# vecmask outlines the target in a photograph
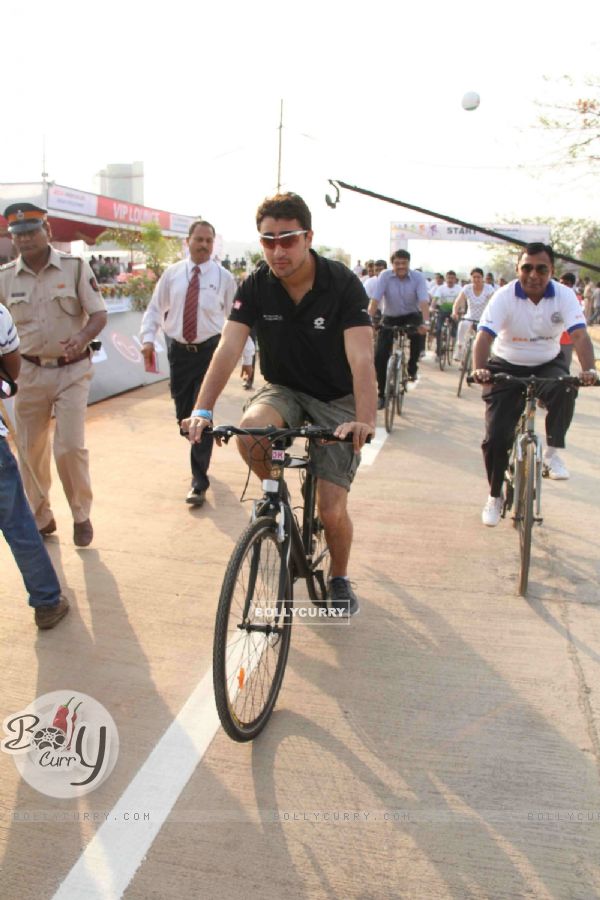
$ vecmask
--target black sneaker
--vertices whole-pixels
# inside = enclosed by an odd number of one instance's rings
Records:
[[[330,617],[346,618],[354,615],[359,612],[359,603],[350,583],[345,577],[334,577],[329,580],[328,587],[328,596]]]

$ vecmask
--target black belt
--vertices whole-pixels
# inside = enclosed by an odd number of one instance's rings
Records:
[[[171,341],[176,347],[190,353],[195,353],[200,352],[205,346],[211,342],[219,342],[221,335],[217,334],[200,343],[184,343],[174,340]]]
[[[31,355],[21,353],[22,358],[37,366],[45,368],[60,368],[83,360],[89,358],[89,351],[87,348],[85,352],[73,358],[68,359],[64,355],[56,358],[50,358]]]

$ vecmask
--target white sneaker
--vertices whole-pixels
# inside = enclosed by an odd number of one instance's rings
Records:
[[[453,357],[453,361],[460,362],[462,361],[463,348],[462,345],[457,345]]]
[[[487,501],[482,511],[482,521],[484,525],[491,527],[497,526],[500,521],[503,505],[503,497],[496,498],[489,496]]]
[[[555,480],[566,480],[570,478],[570,473],[559,456],[555,453],[550,459],[547,459],[543,462],[547,469],[548,477]]]

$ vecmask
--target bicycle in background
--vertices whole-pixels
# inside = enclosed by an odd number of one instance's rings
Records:
[[[468,377],[471,375],[472,367],[473,347],[477,331],[477,322],[473,320],[463,320],[460,321],[471,321],[471,326],[467,334],[460,363],[459,378],[457,392],[457,397],[461,397],[462,386],[466,377],[468,382]]]
[[[455,333],[454,322],[449,314],[447,315],[443,322],[440,334],[438,363],[441,371],[445,371],[446,365],[452,366],[452,360],[454,351],[455,339]]]
[[[387,365],[384,395],[384,401],[385,427],[388,434],[392,431],[395,414],[401,415],[404,397],[406,393],[409,380],[408,368],[409,350],[408,337],[419,329],[413,325],[405,325],[385,326],[380,327],[391,329],[393,333],[393,343]]]

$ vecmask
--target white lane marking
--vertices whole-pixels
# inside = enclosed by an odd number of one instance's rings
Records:
[[[371,443],[364,445],[361,451],[361,464],[357,473],[359,473],[363,466],[369,466],[373,464],[386,439],[389,437],[384,427],[376,427],[375,435],[371,442]]]
[[[123,894],[142,862],[184,788],[220,727],[213,694],[212,671],[208,671],[198,684],[173,722],[159,741],[68,874],[54,895],[55,900],[114,900]],[[149,812],[149,821],[131,821],[134,812]]]
[[[214,699],[211,669],[200,681],[171,725],[158,742],[53,896],[53,900],[113,900],[122,896],[140,866],[178,799],[219,729],[220,725]],[[361,467],[372,465],[388,436],[384,427],[377,427],[375,436],[371,443],[363,447]],[[125,818],[135,812],[149,813],[149,821],[133,821]],[[249,659],[248,666],[251,671],[254,666]]]

